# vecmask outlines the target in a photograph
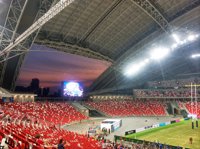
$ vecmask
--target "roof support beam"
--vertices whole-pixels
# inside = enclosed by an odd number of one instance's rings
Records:
[[[46,23],[54,17],[64,9],[71,4],[74,0],[60,0],[59,2],[50,9],[41,17],[34,23],[25,31],[20,35],[19,36],[15,41],[11,43],[5,48],[0,52],[0,60],[4,60],[1,58],[6,55],[8,53],[23,41],[27,38],[33,33],[35,32],[40,28]]]
[[[15,38],[18,27],[25,9],[28,2],[28,0],[25,0],[25,1],[22,5],[20,0],[12,0],[10,4],[9,8],[4,25],[4,26],[0,34],[0,50],[2,50],[12,42]],[[7,61],[5,61],[3,65],[2,70],[0,73],[1,77],[0,78],[0,83],[1,85],[5,74],[5,70],[7,66]],[[5,57],[6,58],[8,58],[9,54],[8,52]]]
[[[153,6],[154,5],[150,3],[149,0],[131,0],[131,2],[132,2],[140,8],[155,21],[161,28],[163,30],[166,32],[170,32],[170,25],[166,18],[164,17],[163,16],[156,8],[157,7]]]
[[[15,86],[15,83],[19,73],[20,68],[25,57],[25,55],[32,45],[39,32],[40,28],[35,32],[33,33],[18,45],[4,56],[4,58],[0,63],[3,64],[3,62],[6,63],[6,65],[4,65],[4,75],[6,70],[7,63],[11,63],[8,60],[10,59],[18,56],[18,60],[16,66],[16,67],[13,74],[14,74],[12,78],[10,78],[11,80],[11,87],[9,87],[9,89],[14,90]],[[35,18],[35,21],[47,12],[52,5],[53,5],[55,0],[42,0],[40,4],[40,7],[38,12]],[[5,76],[1,77],[1,84],[5,84],[2,82],[4,81],[4,77]]]
[[[88,30],[81,38],[79,41],[79,42],[84,41],[90,36],[93,32],[104,20],[120,3],[124,0],[116,0],[118,1],[114,2],[115,3],[111,5],[99,19],[92,25],[91,26]]]
[[[10,5],[9,8],[4,25],[3,29],[0,34],[0,46],[1,44],[0,50],[4,50],[2,49],[9,45],[9,43],[13,41],[16,35],[17,30],[23,14],[25,9],[28,2],[28,0],[24,0],[26,1],[22,4],[21,5],[21,0],[12,0]],[[7,40],[4,40],[5,39]]]
[[[79,46],[67,43],[61,42],[52,41],[48,40],[36,40],[36,43],[48,46],[49,47],[57,49],[60,51],[61,51],[73,54],[84,56],[90,58],[91,58],[107,61],[112,63],[113,61],[112,59],[107,56],[104,55],[94,51],[88,48],[84,48]]]
[[[11,90],[14,90],[15,88],[17,78],[19,74],[20,69],[23,62],[26,54],[29,50],[33,44],[41,28],[41,27],[33,33],[21,43],[20,43],[19,47],[21,47],[17,50],[16,54],[20,56],[18,60],[18,61],[15,72],[13,78],[12,84],[11,86]],[[34,22],[42,16],[54,5],[56,0],[42,0],[40,4],[40,8],[35,18]],[[18,52],[18,51],[21,51],[19,50],[23,50],[26,52]],[[12,52],[16,52],[16,51],[13,50],[12,51]],[[15,54],[14,57],[16,56]]]

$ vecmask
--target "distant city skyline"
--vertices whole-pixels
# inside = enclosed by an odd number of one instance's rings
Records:
[[[43,46],[37,45],[33,45],[30,51],[26,56],[25,60],[20,70],[20,72],[16,85],[21,86],[29,86],[32,78],[38,78],[40,81],[40,87],[46,87],[55,88],[60,87],[60,83],[63,81],[74,81],[81,82],[83,85],[88,87],[98,76],[108,68],[111,64],[107,62],[88,58],[84,57],[56,51],[56,50]],[[48,50],[48,52],[44,51]]]

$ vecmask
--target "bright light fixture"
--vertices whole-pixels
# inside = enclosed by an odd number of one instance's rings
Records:
[[[151,59],[156,60],[160,60],[164,58],[168,55],[169,55],[170,51],[170,49],[162,47],[155,49],[151,51],[150,56],[151,54]]]
[[[176,43],[172,45],[172,48],[173,50],[177,48],[178,46],[178,44]]]
[[[172,36],[177,43],[181,42],[180,41],[180,39],[178,35],[174,33],[173,32]]]
[[[184,40],[180,40],[179,36],[178,35],[174,33],[173,35],[172,33],[172,36],[176,42],[177,43],[174,43],[171,47],[172,50],[175,50],[178,46],[187,44],[188,42],[192,42],[196,40],[199,36],[198,34],[191,34],[187,36]]]
[[[193,54],[191,57],[191,58],[195,58],[200,57],[200,54]]]
[[[159,61],[166,57],[170,54],[170,51],[174,51],[175,50],[180,46],[187,45],[185,44],[190,43],[194,41],[198,38],[199,38],[200,34],[190,34],[185,37],[180,37],[178,34],[174,33],[171,35],[175,41],[171,46],[172,47],[165,48],[167,47],[159,47],[152,50],[150,54],[150,58],[147,58],[142,61],[138,63],[130,64],[125,71],[125,75],[129,76],[134,75],[136,74],[152,60],[156,60]],[[200,53],[198,54],[194,54],[190,57],[192,58],[195,58],[200,57]]]
[[[148,58],[144,60],[145,65],[146,64],[150,62],[150,60]]]
[[[135,64],[131,64],[133,65],[128,66],[125,72],[125,75],[129,76],[137,74],[142,68],[146,66],[146,64],[148,64],[150,60],[148,58],[146,59],[145,60],[140,62],[141,63]]]
[[[127,68],[125,72],[125,75],[130,76],[135,74],[139,71],[140,67],[140,66],[135,64],[133,65],[132,65],[128,67]]]
[[[190,41],[194,41],[198,36],[199,35],[194,35],[192,34],[188,36],[188,40]]]

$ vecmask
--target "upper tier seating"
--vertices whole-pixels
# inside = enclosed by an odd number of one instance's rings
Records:
[[[171,90],[173,89],[159,90],[147,90],[137,89],[139,90],[134,90],[134,95],[138,98],[143,97],[147,98],[154,97],[152,98],[168,97],[174,98],[175,97],[181,97],[185,98],[183,97],[189,98],[191,95],[190,90],[186,89],[177,90],[175,89]],[[197,91],[197,96],[200,96],[200,95]]]
[[[148,86],[152,88],[152,87],[155,88],[185,88],[185,85],[187,85],[191,84],[191,82],[194,84],[200,84],[200,78],[198,77],[191,77],[189,78],[182,79],[170,80],[158,81],[154,81],[148,82]]]

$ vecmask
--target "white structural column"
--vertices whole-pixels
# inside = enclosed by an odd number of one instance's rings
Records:
[[[0,51],[2,50],[6,47],[12,42],[13,42],[17,34],[16,33],[20,22],[25,9],[28,2],[28,0],[25,0],[25,2],[22,2],[22,0],[12,0],[9,7],[7,15],[5,21],[4,26],[3,26],[1,31],[0,32]],[[5,70],[7,65],[7,61],[6,61],[1,65],[0,80],[0,84],[2,83],[5,72]],[[7,58],[9,57],[9,52],[4,56]]]
[[[22,0],[12,0],[9,7],[5,21],[4,25],[0,31],[0,50],[4,50],[2,49],[9,45],[10,42],[13,41],[15,36],[16,36],[16,32],[18,28],[21,18],[26,7],[28,0],[25,0],[25,2],[22,2]]]
[[[13,57],[20,56],[17,64],[15,72],[13,78],[11,88],[12,91],[13,89],[14,91],[16,82],[20,69],[20,68],[22,64],[25,57],[26,53],[31,47],[35,40],[41,28],[41,27],[38,29],[27,38],[23,41],[17,46],[19,48],[16,50],[13,49],[11,52],[12,52],[12,55],[7,58],[7,60]],[[45,14],[54,4],[55,0],[42,0],[40,4],[40,8],[35,18],[34,22],[36,22],[38,18],[39,18]],[[25,52],[20,52],[22,51],[27,51]]]
[[[27,38],[33,33],[43,26],[46,23],[59,13],[73,2],[75,0],[60,0],[58,3],[51,8],[40,18],[34,23],[25,31],[15,39],[15,41],[11,43],[5,48],[0,52],[0,61],[2,62],[6,60],[6,54],[11,51],[18,45]]]

